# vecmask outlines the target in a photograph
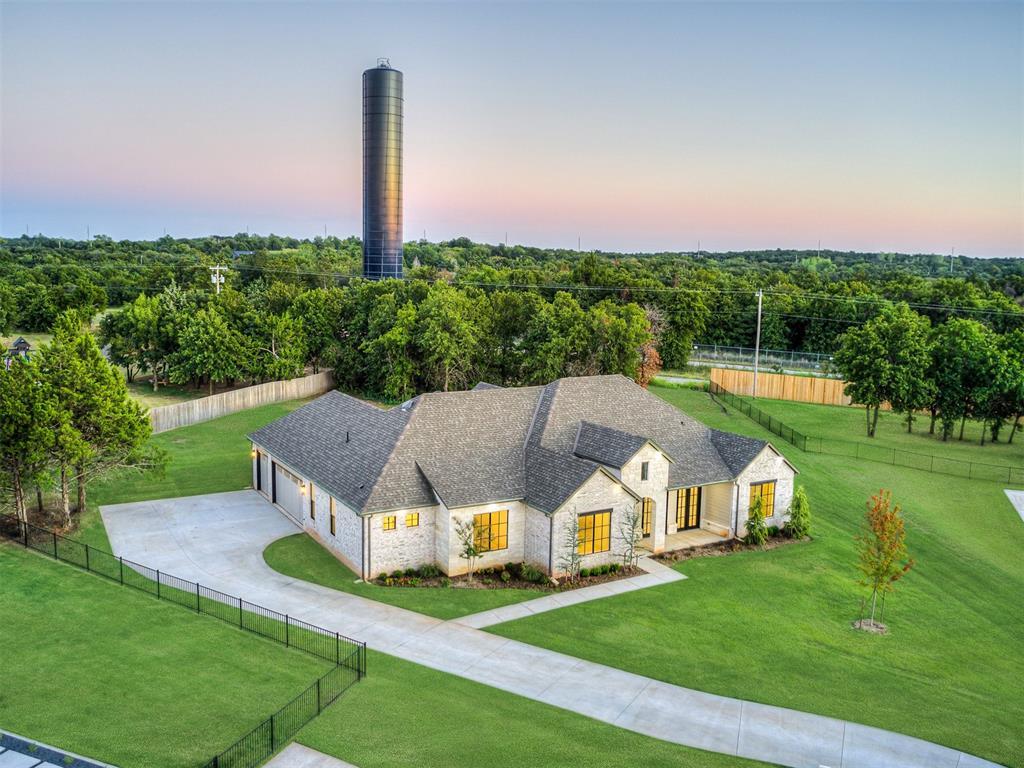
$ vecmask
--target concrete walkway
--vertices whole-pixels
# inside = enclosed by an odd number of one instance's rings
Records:
[[[447,622],[288,577],[271,570],[263,561],[262,550],[275,539],[295,533],[296,527],[253,490],[221,494],[109,506],[100,509],[115,553],[176,576],[190,579],[367,642],[370,648],[670,742],[800,768],[976,768],[995,764],[918,739],[831,718],[719,696],[673,685],[490,634],[455,621]]]
[[[1005,492],[1010,501],[1024,522],[1024,490],[1014,490],[1006,489]]]
[[[661,585],[684,579],[684,575],[647,557],[641,557],[637,564],[645,573],[631,577],[545,596],[469,615],[451,620],[461,625],[478,629],[542,613],[567,606]]]
[[[357,768],[351,764],[297,743],[291,743],[264,765],[264,768]]]

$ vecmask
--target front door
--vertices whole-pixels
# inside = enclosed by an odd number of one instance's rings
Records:
[[[654,510],[654,499],[647,497],[642,500],[641,513],[641,533],[643,538],[650,537],[652,530],[652,522]]]
[[[677,490],[677,530],[683,530],[700,528],[702,492],[701,486]]]

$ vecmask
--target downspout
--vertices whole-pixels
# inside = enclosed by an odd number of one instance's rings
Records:
[[[732,531],[732,536],[735,537],[738,535],[738,525],[739,493],[739,482],[734,482],[735,496],[735,500],[733,520]]]
[[[554,543],[553,539],[554,531],[553,522],[554,524],[554,516],[552,513],[549,517],[549,577],[554,577],[553,568],[553,563]]]
[[[666,538],[669,534],[669,517],[670,507],[669,502],[670,492],[667,488],[666,491],[665,520],[665,532]]]
[[[367,575],[368,565],[366,558],[366,518],[361,516],[361,523],[362,527],[361,536],[361,565],[362,577],[364,581],[368,581]]]

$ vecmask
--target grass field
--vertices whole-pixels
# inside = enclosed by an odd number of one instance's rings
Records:
[[[1019,466],[1024,466],[1024,433],[1018,432],[1012,444],[1006,443],[1010,433],[1010,425],[1005,426],[999,443],[991,443],[986,434],[986,445],[980,446],[981,423],[971,420],[966,423],[964,441],[955,439],[960,426],[949,441],[943,442],[940,434],[928,435],[930,417],[926,414],[917,416],[912,433],[907,433],[903,416],[889,412],[880,412],[875,439],[866,436],[865,410],[861,407],[816,405],[758,398],[755,403],[757,407],[802,433],[811,436],[867,443],[966,461]],[[936,423],[937,434],[941,429],[941,425]]]
[[[773,440],[794,462],[811,498],[815,517],[812,541],[775,550],[685,561],[676,566],[689,580],[559,610],[491,628],[498,634],[702,690],[844,718],[921,737],[1011,765],[1024,765],[1024,693],[1018,681],[1024,660],[1024,556],[1024,527],[998,485],[822,455],[805,454],[779,441],[736,411],[723,412],[706,394],[686,389],[651,388],[656,393],[712,426]],[[918,562],[885,607],[891,634],[880,638],[852,630],[864,591],[858,585],[853,538],[869,495],[884,486],[906,510],[909,549]]]
[[[132,398],[147,408],[152,408],[179,403],[203,397],[208,394],[205,388],[197,389],[190,387],[174,385],[161,385],[154,393],[151,382],[143,379],[136,379],[135,381],[127,383],[128,392]]]
[[[297,735],[296,741],[364,768],[480,768],[523,768],[527,766],[558,766],[562,768],[618,768],[627,764],[655,768],[755,768],[762,763],[674,745],[386,655],[370,652],[368,658],[369,675]]]
[[[127,768],[195,768],[231,744],[326,672],[330,665],[210,618],[198,615],[9,544],[0,544],[0,643],[4,657],[0,693],[0,723],[16,733]]]
[[[449,619],[543,596],[544,592],[535,590],[515,589],[405,588],[380,586],[359,581],[357,575],[341,563],[307,534],[297,534],[273,542],[264,552],[264,559],[270,567],[284,574],[328,587],[443,619]]]

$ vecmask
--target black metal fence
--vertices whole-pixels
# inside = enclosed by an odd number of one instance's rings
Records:
[[[805,452],[849,457],[970,479],[995,481],[1010,485],[1024,485],[1024,467],[990,464],[926,454],[894,447],[803,434],[762,410],[749,401],[730,392],[714,382],[710,383],[710,392],[768,430]]]
[[[78,567],[124,586],[128,586],[202,614],[215,617],[258,635],[305,652],[331,663],[335,666],[282,708],[208,763],[203,768],[256,768],[314,717],[366,674],[366,644],[208,587],[143,565],[41,527],[22,522],[17,516],[0,514],[0,536],[25,547]]]

